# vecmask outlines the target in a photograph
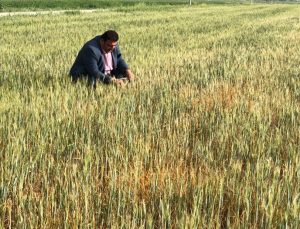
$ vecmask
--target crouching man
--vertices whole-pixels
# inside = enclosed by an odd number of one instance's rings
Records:
[[[122,57],[118,44],[118,39],[119,37],[116,31],[108,30],[101,35],[95,37],[91,40],[85,43],[79,52],[73,65],[70,71],[70,75],[72,79],[72,82],[76,83],[79,78],[84,77],[88,77],[88,85],[96,89],[96,84],[98,80],[99,80],[105,84],[114,84],[118,86],[124,86],[124,78],[130,82],[134,80],[134,76],[124,59]]]

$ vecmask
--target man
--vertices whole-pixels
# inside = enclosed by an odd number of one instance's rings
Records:
[[[105,32],[101,35],[96,37],[84,44],[84,45],[79,52],[73,65],[70,71],[70,75],[73,82],[77,82],[78,78],[84,76],[88,76],[88,85],[93,86],[93,88],[96,88],[96,83],[98,79],[105,84],[114,84],[118,86],[123,86],[124,82],[123,80],[124,78],[129,80],[129,82],[134,80],[134,76],[127,64],[122,57],[118,44],[118,39],[119,37],[116,31],[110,30]]]

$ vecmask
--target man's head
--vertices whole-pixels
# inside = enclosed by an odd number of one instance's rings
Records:
[[[101,39],[100,44],[102,49],[105,53],[109,53],[110,52],[116,47],[117,43],[119,37],[117,32],[112,30],[108,30],[101,35]]]

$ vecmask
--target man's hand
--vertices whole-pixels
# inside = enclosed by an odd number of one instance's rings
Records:
[[[130,69],[126,69],[125,74],[126,78],[127,77],[129,81],[130,82],[134,81],[135,76],[134,75],[131,71]]]
[[[118,87],[124,87],[125,86],[125,82],[121,79],[116,79],[114,76],[112,79],[112,83]]]

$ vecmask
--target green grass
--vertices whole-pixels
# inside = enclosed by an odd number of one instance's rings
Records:
[[[74,10],[83,9],[99,9],[132,7],[139,6],[139,7],[144,6],[148,7],[152,6],[156,6],[181,5],[189,5],[190,1],[188,0],[77,0],[73,1],[67,0],[6,0],[0,0],[0,12],[27,11],[55,10],[68,9],[76,9]],[[281,0],[272,1],[266,0],[226,0],[228,1],[220,0],[192,0],[192,5],[202,4],[217,5],[240,4],[260,3],[264,2],[269,3],[279,2],[284,3],[299,3],[299,0],[287,0],[289,1]]]
[[[103,9],[115,7],[128,7],[142,4],[147,6],[158,5],[187,5],[191,2],[188,0],[70,0],[20,0],[0,0],[0,12],[20,11],[39,10],[45,10],[74,9],[91,9],[98,8]],[[299,0],[273,0],[275,1],[267,0],[217,0],[192,0],[192,5],[203,4],[215,5],[238,4],[262,3],[263,2],[268,3],[272,3],[276,2],[280,3],[299,3]]]
[[[150,8],[121,8],[87,14],[77,13],[72,14],[6,17],[1,18],[0,55],[0,228],[60,228],[156,227],[219,228],[269,228],[280,227],[299,228],[300,123],[299,64],[300,30],[299,5],[212,6],[203,5],[190,7],[178,6],[154,6]],[[116,29],[120,35],[120,45],[123,55],[135,73],[137,80],[123,89],[101,85],[94,92],[87,89],[84,82],[72,85],[68,77],[69,69],[83,43],[108,29]]]
[[[80,9],[103,8],[120,7],[129,6],[133,6],[138,4],[155,5],[170,5],[187,4],[190,2],[187,0],[153,0],[155,1],[150,0],[146,1],[142,0],[83,0],[70,1],[68,0],[50,0],[52,1],[46,0],[0,0],[0,10],[5,11],[9,11],[32,10],[55,9]],[[212,4],[213,2],[218,3],[223,1],[217,1],[210,2],[212,1],[207,2]],[[193,3],[199,3],[199,0],[194,0]]]

